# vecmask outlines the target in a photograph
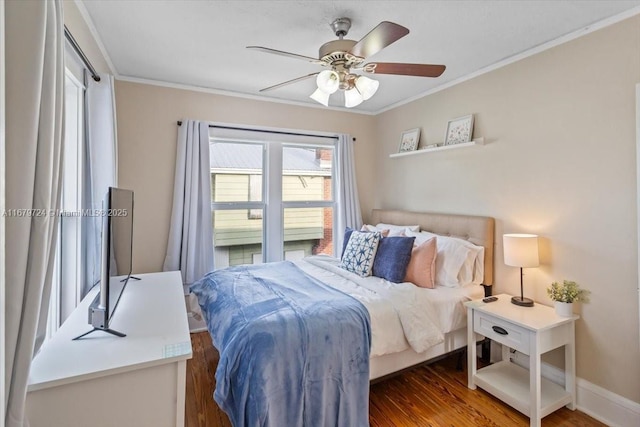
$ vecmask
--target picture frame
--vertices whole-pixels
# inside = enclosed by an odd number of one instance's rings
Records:
[[[402,132],[401,137],[400,143],[398,151],[399,153],[406,152],[415,151],[418,147],[420,136],[420,128],[415,128]]]
[[[472,140],[473,132],[473,125],[474,121],[473,114],[460,117],[448,121],[445,137],[444,145],[451,145],[469,142]]]

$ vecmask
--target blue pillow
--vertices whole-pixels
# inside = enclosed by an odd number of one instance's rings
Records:
[[[415,237],[410,237],[394,236],[392,237],[385,237],[381,239],[375,258],[373,266],[373,275],[395,283],[403,282],[405,277],[407,268],[411,258]]]
[[[351,227],[346,227],[343,240],[343,245],[341,254],[341,258],[344,257],[345,251],[349,240],[354,229],[350,228]]]

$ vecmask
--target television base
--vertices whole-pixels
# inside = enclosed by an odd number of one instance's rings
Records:
[[[78,340],[96,331],[103,331],[119,337],[126,337],[126,334],[107,328],[108,329],[97,328],[93,328],[93,329],[79,336],[72,339],[73,340]]]

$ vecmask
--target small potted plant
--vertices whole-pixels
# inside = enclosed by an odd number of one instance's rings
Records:
[[[573,314],[573,303],[581,301],[587,302],[588,291],[580,288],[576,282],[572,281],[564,280],[562,284],[554,281],[547,290],[548,295],[554,302],[556,314],[565,317],[571,317]]]

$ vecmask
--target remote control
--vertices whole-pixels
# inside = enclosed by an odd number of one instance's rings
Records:
[[[494,296],[489,296],[491,297],[484,297],[482,301],[486,303],[488,303],[493,302],[498,300],[498,298]]]

